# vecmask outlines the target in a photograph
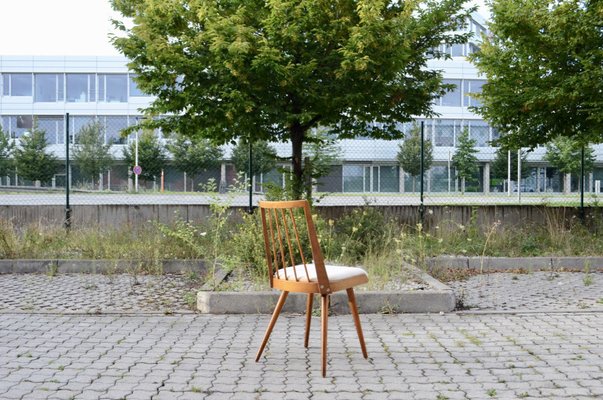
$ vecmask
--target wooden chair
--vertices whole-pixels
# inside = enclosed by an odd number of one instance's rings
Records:
[[[355,298],[353,287],[368,282],[368,275],[361,268],[325,265],[317,236],[308,202],[304,200],[295,201],[259,202],[261,214],[270,287],[282,291],[275,308],[256,357],[256,363],[260,358],[287,297],[290,292],[307,293],[306,318],[304,346],[308,347],[309,335],[314,294],[320,294],[322,299],[321,318],[322,344],[321,352],[322,358],[322,376],[326,377],[327,347],[327,336],[329,297],[332,293],[342,290],[347,291],[349,305],[354,321],[364,358],[368,357]]]

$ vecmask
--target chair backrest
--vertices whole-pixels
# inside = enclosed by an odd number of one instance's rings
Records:
[[[306,200],[296,200],[292,201],[259,201],[261,213],[267,263],[270,283],[270,287],[273,287],[273,280],[275,276],[281,279],[300,281],[310,281],[309,264],[314,264],[320,293],[325,294],[330,293],[330,287],[324,264],[324,261],[316,233],[309,204]],[[287,267],[301,266],[297,268],[287,269]]]

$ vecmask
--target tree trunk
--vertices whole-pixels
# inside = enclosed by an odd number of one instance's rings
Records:
[[[302,164],[302,148],[305,131],[298,121],[294,121],[290,127],[290,135],[292,146],[292,167],[293,171],[292,194],[293,199],[301,199],[304,192],[303,165]]]
[[[464,175],[461,179],[461,192],[463,196],[465,193],[465,178]]]

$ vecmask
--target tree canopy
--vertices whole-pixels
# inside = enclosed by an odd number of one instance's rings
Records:
[[[463,9],[465,0],[434,0],[395,2],[387,0],[233,0],[228,2],[213,0],[111,0],[113,8],[131,20],[131,26],[115,21],[122,34],[112,40],[116,48],[132,61],[128,65],[137,75],[136,82],[142,90],[156,97],[145,113],[160,119],[147,119],[144,123],[160,127],[164,130],[208,137],[220,143],[230,142],[239,137],[250,137],[254,140],[290,141],[292,146],[292,169],[297,181],[295,197],[301,197],[303,188],[302,148],[311,129],[318,126],[329,126],[343,139],[361,135],[395,140],[401,136],[397,123],[411,120],[414,115],[432,116],[432,101],[445,92],[440,71],[426,69],[427,57],[444,57],[437,49],[441,44],[465,43],[467,35],[458,33],[460,27],[466,23],[468,11]]]
[[[461,179],[461,189],[464,194],[465,188],[465,182],[468,180],[473,180],[478,171],[479,171],[478,160],[475,154],[478,150],[475,148],[476,140],[469,138],[469,133],[467,128],[465,128],[458,137],[458,144],[456,152],[452,157],[452,164],[455,169],[457,177]]]
[[[203,171],[220,165],[220,161],[223,156],[223,152],[221,148],[211,143],[208,139],[200,138],[188,138],[178,133],[173,141],[167,145],[168,150],[172,153],[173,159],[173,165],[179,170],[185,172],[191,178]]]
[[[109,169],[114,161],[110,151],[111,144],[105,144],[103,126],[98,122],[93,122],[83,127],[78,133],[76,137],[76,144],[73,149],[73,158],[81,173],[85,178],[95,182],[99,180],[99,175]],[[99,181],[99,188],[101,186]]]
[[[413,193],[415,190],[415,185],[416,177],[420,175],[421,171],[421,144],[420,127],[416,124],[414,124],[409,133],[409,137],[405,139],[403,143],[399,145],[399,150],[397,157],[398,162],[403,171],[409,174],[413,179]],[[423,146],[423,170],[425,171],[429,170],[433,161],[433,153],[432,142],[429,140],[425,140]]]
[[[14,145],[5,132],[4,132],[0,126],[0,177],[6,176],[13,171],[14,160],[12,159],[14,147]]]
[[[34,120],[33,129],[28,133],[23,135],[20,139],[20,144],[14,151],[14,157],[18,175],[26,180],[35,181],[46,182],[50,181],[58,169],[57,157],[53,154],[47,152],[47,143],[44,130],[40,130],[36,121]]]
[[[518,154],[517,150],[509,150],[499,147],[496,151],[495,157],[491,165],[491,174],[493,178],[500,179],[507,179],[509,173],[508,169],[509,157],[509,151],[510,151],[511,165],[511,181],[517,181]],[[521,178],[528,178],[530,170],[526,167],[527,153],[523,149],[520,153],[521,161]]]
[[[551,166],[557,169],[562,173],[568,173],[579,174],[581,170],[581,159],[582,145],[576,141],[566,137],[558,137],[546,145],[547,151],[545,155],[545,160],[551,164]],[[594,150],[590,147],[586,146],[584,149],[584,171],[588,172],[593,171],[595,159]]]
[[[473,55],[473,61],[489,82],[483,86],[481,96],[482,106],[477,109],[491,124],[506,133],[499,142],[510,147],[532,147],[549,142],[558,135],[573,137],[581,143],[600,142],[603,138],[603,62],[602,44],[603,40],[603,2],[592,0],[493,0],[491,4],[492,10],[491,35],[485,37],[480,51]]]
[[[277,154],[275,149],[270,144],[265,141],[257,141],[252,143],[252,174],[257,175],[269,172],[276,166],[277,158]],[[249,142],[244,140],[239,140],[237,144],[233,149],[231,159],[235,167],[236,171],[248,174],[249,158]]]
[[[156,177],[160,175],[161,171],[164,167],[167,159],[164,146],[159,141],[154,131],[145,129],[139,137],[138,150],[138,163],[143,169],[139,177],[145,181],[153,181]],[[129,146],[125,147],[123,151],[124,159],[129,167],[132,168],[135,166],[135,151],[136,143],[133,141]]]

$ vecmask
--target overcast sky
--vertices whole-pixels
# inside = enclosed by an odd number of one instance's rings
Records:
[[[110,18],[120,17],[112,11],[108,0],[0,0],[2,15],[0,23],[0,55],[120,55],[109,42],[108,36],[113,29]],[[482,16],[486,14],[486,8],[482,7]],[[483,4],[483,0],[475,0],[479,4]]]

